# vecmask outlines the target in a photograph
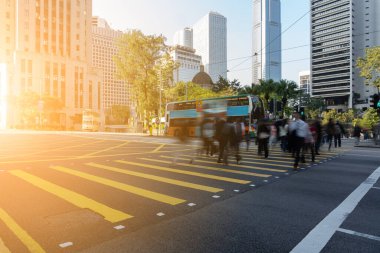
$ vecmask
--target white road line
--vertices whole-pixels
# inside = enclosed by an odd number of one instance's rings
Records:
[[[336,208],[331,212],[312,230],[308,234],[290,253],[302,253],[306,252],[311,253],[316,253],[320,252],[339,228],[346,218],[355,208],[359,202],[367,193],[373,186],[380,177],[380,167],[379,167],[362,183]]]
[[[368,239],[377,240],[375,241],[380,241],[380,237],[371,235],[358,232],[354,231],[341,228],[340,228],[336,231],[342,232],[344,233],[353,235],[363,237]]]
[[[380,190],[380,187],[372,187],[372,188]]]

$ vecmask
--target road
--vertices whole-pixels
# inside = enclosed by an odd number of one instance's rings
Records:
[[[61,132],[2,132],[1,136],[0,153],[0,253],[48,252],[291,252],[380,252],[380,220],[378,216],[380,209],[380,149],[354,148],[352,140],[344,140],[342,148],[333,149],[328,153],[325,146],[316,162],[303,164],[301,172],[292,172],[292,158],[274,147],[268,159],[257,157],[254,144],[248,151],[242,148],[243,162],[239,165],[232,161],[226,166],[216,163],[216,158],[196,155],[197,141],[181,144],[170,138],[116,134]]]

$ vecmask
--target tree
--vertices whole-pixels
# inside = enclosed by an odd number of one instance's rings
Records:
[[[229,81],[228,79],[224,78],[221,76],[219,76],[219,80],[215,83],[212,86],[212,91],[217,92],[230,92],[227,90],[237,93],[241,87],[241,86],[240,82],[236,79]]]
[[[380,119],[378,115],[376,110],[374,108],[370,108],[366,110],[362,118],[362,120],[360,120],[360,122],[363,128],[368,129],[373,129],[374,126],[378,123]]]
[[[151,112],[158,108],[159,100],[159,95],[160,89],[164,89],[168,87],[173,76],[173,71],[178,65],[170,58],[170,48],[165,43],[165,38],[161,35],[157,36],[153,35],[146,36],[141,31],[133,30],[122,35],[118,42],[118,54],[113,58],[116,64],[118,76],[127,82],[131,87],[132,99],[141,118],[142,114],[146,111]]]
[[[212,90],[204,88],[197,84],[190,82],[184,83],[186,82],[178,82],[175,86],[165,91],[165,96],[168,100],[168,102],[177,101],[185,101],[186,99],[186,88],[188,96],[187,99],[190,100],[195,100],[207,98],[210,98],[226,96],[230,96],[234,95],[232,91],[228,90],[221,91],[217,93],[212,91]]]
[[[276,95],[275,89],[276,83],[271,79],[269,80],[261,80],[259,81],[259,85],[255,85],[253,88],[253,94],[257,95],[263,100],[264,104],[265,111],[268,111],[269,109],[269,101],[270,99],[275,97]]]
[[[298,88],[297,84],[293,81],[283,79],[276,85],[275,89],[276,97],[281,101],[282,115],[283,116],[285,116],[285,108],[288,107],[288,103],[289,99],[294,99],[298,97],[297,88]]]
[[[364,58],[359,58],[357,61],[357,67],[361,68],[360,76],[365,78],[366,80],[366,84],[372,85],[376,87],[377,87],[378,91],[380,87],[380,46],[376,46],[378,47],[367,48],[366,50],[366,54]]]
[[[106,124],[115,124],[117,125],[126,124],[128,123],[128,119],[130,116],[130,109],[128,106],[124,105],[112,105],[110,109],[109,107],[106,112]]]

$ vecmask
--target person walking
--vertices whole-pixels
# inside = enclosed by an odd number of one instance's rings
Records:
[[[204,143],[204,148],[206,152],[206,156],[211,155],[209,156],[213,156],[214,149],[213,144],[215,131],[214,126],[215,125],[213,121],[211,119],[207,119],[204,124],[202,130],[202,135]]]
[[[260,155],[261,157],[263,150],[264,152],[265,158],[267,158],[269,154],[268,145],[268,143],[270,135],[270,130],[267,123],[263,121],[260,121],[258,125],[258,135],[257,133],[258,141],[258,155]]]
[[[327,140],[329,144],[328,150],[330,151],[332,143],[333,138],[335,135],[335,124],[333,119],[331,118],[330,117],[328,124],[326,126]]]
[[[300,160],[300,156],[301,150],[304,147],[305,139],[309,130],[308,124],[305,123],[301,118],[299,112],[295,112],[294,111],[293,116],[296,120],[292,122],[289,127],[289,131],[294,138],[294,146],[295,158],[293,168],[293,170],[299,170],[298,165]]]
[[[335,148],[340,147],[341,147],[341,141],[342,135],[345,135],[345,131],[343,127],[340,123],[339,121],[336,121],[335,127],[334,144]]]
[[[321,147],[322,137],[322,128],[321,123],[319,119],[316,119],[314,122],[314,126],[316,131],[315,146],[315,153],[316,155],[320,155],[319,153],[320,145]]]
[[[355,137],[355,145],[359,145],[361,133],[361,129],[358,123],[356,123],[354,128],[353,135],[354,139]]]

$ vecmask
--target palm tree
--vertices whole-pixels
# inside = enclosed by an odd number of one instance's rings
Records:
[[[264,102],[264,107],[267,112],[269,109],[269,100],[275,97],[276,95],[276,89],[277,83],[275,82],[271,79],[268,80],[259,80],[259,85],[255,85],[253,88],[253,94],[257,95],[262,98],[262,99]]]
[[[297,84],[293,81],[286,80],[282,78],[276,87],[276,94],[279,100],[280,99],[281,100],[282,110],[282,116],[284,116],[285,110],[285,106],[286,108],[289,99],[294,99],[298,97],[298,88]]]

